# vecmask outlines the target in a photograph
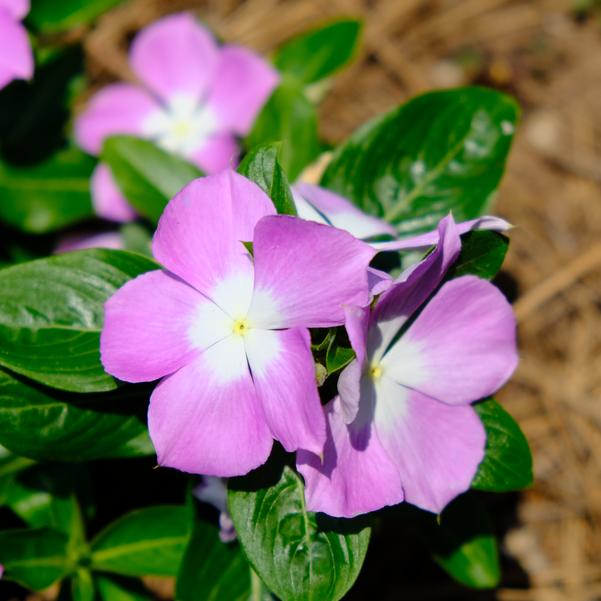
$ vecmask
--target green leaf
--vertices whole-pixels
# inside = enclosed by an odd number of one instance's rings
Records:
[[[481,278],[490,280],[496,276],[502,265],[508,249],[509,241],[507,237],[493,231],[473,231],[462,236],[462,247],[459,257],[447,275],[448,278],[454,278],[466,275],[475,275]]]
[[[27,17],[27,23],[37,30],[46,33],[53,33],[69,29],[92,22],[105,11],[118,4],[122,0],[62,0],[58,2],[54,0],[32,0],[31,11]]]
[[[337,346],[334,344],[328,348],[326,355],[326,367],[328,375],[338,372],[348,365],[355,357],[355,353],[352,348]]]
[[[529,486],[533,483],[532,458],[528,442],[517,423],[503,408],[498,402],[491,398],[473,405],[483,423],[486,430],[487,438],[485,457],[480,465],[472,483],[472,488],[485,491],[500,492],[519,490]]]
[[[90,192],[90,177],[95,164],[94,160],[77,149],[72,148],[57,153],[46,161],[30,167],[16,167],[0,162],[0,219],[14,227],[29,233],[39,234],[55,230],[93,216]]]
[[[159,148],[151,142],[130,136],[112,136],[105,141],[101,157],[108,164],[119,187],[126,198],[139,214],[157,223],[166,205],[186,184],[202,175],[201,171],[194,165]]]
[[[510,146],[518,112],[516,103],[510,98],[493,90],[473,87],[427,93],[416,98],[361,128],[337,149],[322,179],[322,185],[352,200],[366,212],[384,218],[396,226],[400,234],[412,234],[432,229],[441,218],[452,210],[457,221],[478,217],[488,209],[499,183]]]
[[[341,68],[352,59],[356,51],[360,35],[362,25],[360,21],[352,19],[343,19],[328,24],[296,37],[282,46],[275,54],[274,61],[277,68],[287,76],[293,77],[304,84],[318,81],[332,74]]]
[[[254,182],[271,198],[278,213],[282,214],[297,215],[296,208],[287,178],[278,161],[279,144],[272,143],[254,148],[247,153],[238,168],[238,172]]]
[[[291,181],[295,180],[303,169],[317,158],[321,150],[317,130],[317,116],[316,109],[306,97],[301,86],[292,82],[283,82],[272,95],[255,121],[253,128],[245,142],[247,148],[251,148],[269,143],[278,142],[282,143],[279,159],[281,164]]]
[[[73,566],[67,555],[68,540],[64,534],[47,528],[37,529],[9,530],[0,532],[0,564],[4,566],[6,579],[15,581],[30,589],[39,590],[46,588],[70,573]]]
[[[148,455],[154,452],[147,432],[145,415],[148,395],[148,389],[129,386],[108,395],[75,395],[62,392],[31,383],[0,370],[0,443],[16,453],[33,459],[67,461],[83,461],[91,459]]]
[[[111,576],[99,575],[95,577],[95,584],[100,594],[100,598],[104,601],[152,601],[152,597],[141,585],[137,580],[116,576]]]
[[[76,392],[94,392],[111,390],[117,387],[117,382],[102,369],[99,352],[99,337],[102,324],[104,303],[119,288],[133,277],[158,267],[154,262],[143,256],[121,251],[102,249],[93,249],[59,255],[0,269],[0,364],[16,372],[49,386]]]
[[[429,544],[435,561],[453,578],[466,586],[480,589],[493,588],[498,585],[500,578],[500,569],[497,545],[489,515],[480,500],[469,493],[458,498],[449,505],[440,516],[439,524],[432,519],[428,535]]]
[[[177,580],[176,597],[179,601],[217,601],[221,600],[236,601],[248,601],[251,590],[250,572],[248,563],[239,545],[230,543],[226,544],[220,540],[217,527],[203,521],[197,520],[194,525],[193,531],[184,555]]]
[[[71,587],[72,597],[73,601],[94,601],[95,595],[95,588],[91,573],[89,570],[82,568],[78,568],[72,578]]]
[[[133,576],[155,575],[160,576],[176,576],[181,560],[189,538],[189,516],[186,508],[182,506],[155,506],[134,511],[117,520],[98,535],[91,544],[91,560],[93,569]]]
[[[357,578],[367,550],[370,531],[362,522],[329,518],[322,514],[317,515],[306,510],[303,484],[299,476],[287,466],[280,474],[270,474],[265,467],[247,477],[229,480],[229,508],[243,549],[255,570],[271,591],[284,601],[334,601],[342,598]]]

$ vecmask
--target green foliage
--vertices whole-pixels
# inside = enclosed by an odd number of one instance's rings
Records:
[[[352,59],[356,51],[362,27],[361,22],[353,19],[345,19],[332,22],[296,37],[278,49],[274,58],[275,66],[287,77],[294,78],[304,84],[313,83],[333,74],[340,69]]]
[[[13,226],[26,232],[38,234],[56,230],[81,220],[93,216],[90,192],[90,177],[95,164],[94,160],[75,148],[71,148],[57,153],[44,162],[31,166],[11,166],[6,163],[0,163],[0,219]]]
[[[515,420],[493,398],[479,402],[474,407],[486,428],[487,440],[485,456],[472,483],[472,488],[485,491],[496,492],[504,492],[522,489],[531,485],[533,480],[532,467],[532,457],[528,442]]]
[[[64,254],[10,267],[0,270],[0,364],[14,371],[46,385],[74,392],[94,392],[111,390],[117,387],[115,380],[104,372],[99,358],[99,337],[102,324],[104,302],[129,279],[156,267],[155,263],[145,257],[123,251],[94,249]]]
[[[248,152],[238,168],[238,172],[254,182],[271,198],[278,213],[282,214],[297,215],[296,208],[287,178],[278,161],[278,153],[280,145],[274,143],[257,147]]]
[[[229,507],[241,544],[252,566],[271,591],[283,601],[335,601],[342,598],[357,578],[367,550],[371,530],[361,521],[334,519],[308,512],[305,505],[303,484],[299,476],[287,466],[278,474],[267,468],[258,470],[249,476],[230,481]]]
[[[131,576],[155,575],[160,576],[176,576],[190,534],[188,512],[184,506],[155,506],[134,511],[124,516],[103,530],[91,543],[91,565],[93,569]]]
[[[290,179],[294,181],[305,167],[317,158],[321,150],[317,129],[317,115],[315,107],[307,98],[301,85],[293,81],[283,81],[265,105],[256,120],[250,133],[246,139],[246,147],[250,149],[254,147],[275,142],[282,142],[279,158],[282,166]]]
[[[473,231],[462,236],[462,246],[460,256],[448,273],[448,277],[452,278],[470,274],[485,279],[490,279],[494,278],[502,266],[509,244],[508,238],[501,234],[490,231]]]
[[[119,187],[126,198],[139,214],[156,223],[160,217],[168,201],[188,183],[203,174],[197,167],[186,161],[161,149],[151,142],[130,136],[111,136],[104,142],[101,159],[108,164]]]
[[[53,33],[63,31],[78,26],[90,23],[107,10],[118,4],[122,0],[62,0],[58,2],[54,0],[31,0],[31,10],[27,18],[27,23],[35,29],[44,33]]]
[[[402,234],[418,233],[433,228],[439,220],[451,210],[458,221],[480,216],[489,207],[500,180],[517,118],[517,106],[511,98],[494,91],[482,88],[462,88],[454,90],[428,93],[418,97],[362,127],[337,149],[322,179],[322,184],[352,200],[366,212],[382,217],[395,225]]]

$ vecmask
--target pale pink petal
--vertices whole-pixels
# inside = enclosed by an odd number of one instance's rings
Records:
[[[4,10],[15,20],[22,20],[28,13],[30,9],[30,4],[29,0],[0,0],[0,11]]]
[[[438,244],[439,238],[439,229],[399,240],[372,243],[372,246],[380,251],[397,250],[408,250],[426,248]],[[456,224],[458,233],[461,235],[474,230],[506,231],[512,227],[510,223],[500,218],[492,216],[485,216]]]
[[[26,29],[24,28],[22,24],[0,7],[0,89],[4,87],[14,79],[30,79],[33,75],[34,65],[32,52]]]
[[[105,306],[105,320],[100,343],[102,363],[107,372],[122,380],[130,382],[151,381],[174,372],[186,364],[202,350],[230,333],[226,326],[216,332],[204,324],[217,322],[221,312],[213,303],[202,296],[194,289],[170,274],[159,270],[144,274],[128,282],[109,299]]]
[[[232,171],[225,171],[218,174],[195,180],[182,189],[169,203],[162,214],[153,241],[153,253],[156,259],[174,273],[219,304],[218,299],[227,299],[239,293],[240,286],[227,287],[222,282],[229,277],[235,278],[237,274],[248,274],[251,269],[250,257],[240,241],[252,241],[254,228],[260,217],[276,213],[271,200],[255,183]]]
[[[98,155],[101,151],[104,140],[111,135],[143,135],[145,122],[152,113],[158,109],[158,105],[149,94],[140,88],[125,83],[118,83],[107,86],[93,96],[85,110],[75,119],[75,137],[79,146],[91,154]]]
[[[278,83],[279,77],[277,71],[267,63],[265,59],[245,48],[233,46],[225,46],[221,51],[215,78],[207,99],[207,105],[216,118],[220,131],[229,131],[241,136],[245,135],[249,132],[256,117]]]
[[[396,229],[386,221],[367,214],[362,211],[347,199],[331,191],[316,185],[300,182],[295,187],[300,194],[319,214],[323,215],[329,224],[347,231],[357,238],[364,239],[380,235],[396,235]],[[299,216],[305,218],[300,211]]]
[[[249,315],[260,327],[273,328],[300,326],[305,327],[326,327],[343,324],[345,317],[343,305],[367,306],[370,297],[367,268],[375,252],[370,247],[342,230],[293,217],[278,215],[264,218],[257,225],[253,242],[255,269],[255,291]]]
[[[461,244],[458,232],[452,217],[448,216],[441,220],[439,227],[440,242],[433,251],[419,263],[413,266],[399,278],[398,283],[392,285],[380,298],[374,310],[374,326],[370,330],[368,344],[370,354],[375,360],[379,360],[402,326],[407,320],[437,288],[449,268],[459,255]]]
[[[216,73],[219,51],[212,34],[189,13],[178,13],[162,18],[143,29],[133,40],[130,51],[130,61],[132,68],[143,83],[162,99],[168,101],[177,96],[186,96],[200,101],[211,84]]]
[[[386,272],[370,267],[368,269],[368,279],[370,291],[370,298],[372,299],[381,294],[390,288],[393,282],[391,276]]]
[[[187,472],[226,477],[244,474],[264,463],[269,455],[273,441],[249,372],[242,337],[231,336],[209,348],[196,359],[171,376],[161,381],[151,396],[148,418],[150,435],[157,452],[159,464]]]
[[[325,442],[325,421],[316,384],[315,365],[312,355],[308,330],[301,328],[294,328],[280,331],[252,329],[244,336],[246,352],[257,394],[263,406],[267,422],[275,439],[279,441],[286,450],[290,452],[303,448],[320,454]]]
[[[208,138],[199,150],[195,152],[191,159],[205,174],[212,174],[228,168],[234,169],[238,164],[239,146],[237,140],[232,134],[227,133],[213,134]]]
[[[398,382],[446,403],[453,404],[468,403],[493,394],[507,381],[517,366],[516,323],[511,307],[501,292],[489,282],[472,276],[464,276],[446,283],[427,305],[402,337],[384,357],[382,364],[387,366],[387,373]]]
[[[97,233],[85,232],[68,235],[61,237],[55,249],[55,253],[60,253],[91,248],[104,248],[122,250],[125,248],[122,233],[115,231]]]
[[[323,453],[323,461],[316,454],[301,450],[297,454],[297,467],[305,481],[305,492],[307,507],[310,511],[321,512],[338,517],[351,517],[379,509],[385,506],[399,503],[404,500],[403,490],[397,468],[381,445],[370,422],[373,409],[369,398],[362,405],[362,413],[352,425],[348,426],[344,423],[337,398],[325,406],[328,425],[328,436]]]
[[[484,427],[472,406],[448,406],[418,392],[400,386],[383,376],[376,385],[377,394],[375,424],[378,439],[396,465],[401,478],[406,501],[426,510],[438,513],[455,497],[468,489],[484,456],[486,437]]]
[[[126,222],[134,220],[136,216],[134,209],[130,206],[118,187],[111,172],[109,167],[103,163],[99,163],[96,167],[91,178],[91,193],[94,210],[99,217],[116,222]]]
[[[369,323],[369,309],[346,306],[345,311],[346,318],[345,325],[352,347],[355,352],[356,357],[340,374],[337,385],[340,398],[341,415],[345,423],[351,423],[355,418],[359,409],[360,395],[360,381],[363,373],[366,357],[366,347]]]

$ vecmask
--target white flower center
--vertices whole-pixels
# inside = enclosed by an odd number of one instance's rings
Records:
[[[175,96],[166,107],[157,110],[150,114],[143,124],[143,128],[145,135],[157,142],[160,147],[170,152],[189,158],[202,147],[205,141],[216,130],[216,120],[209,108],[198,103],[197,99],[187,96]]]

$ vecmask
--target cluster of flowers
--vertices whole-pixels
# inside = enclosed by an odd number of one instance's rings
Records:
[[[226,477],[244,474],[266,462],[275,438],[288,452],[297,452],[297,466],[305,480],[308,509],[336,516],[352,516],[404,501],[437,513],[454,497],[469,487],[485,451],[486,434],[471,403],[495,392],[508,379],[517,364],[515,322],[510,305],[491,283],[468,275],[444,282],[461,249],[460,233],[475,228],[504,229],[508,224],[490,217],[457,225],[450,215],[441,221],[436,231],[413,238],[386,243],[385,249],[434,247],[433,251],[394,280],[369,266],[379,248],[355,236],[370,237],[378,227],[391,227],[376,219],[370,219],[344,199],[316,187],[297,191],[301,217],[277,215],[270,199],[257,185],[229,169],[191,182],[167,204],[153,239],[153,255],[164,268],[133,278],[107,302],[101,341],[101,359],[107,372],[128,383],[161,380],[151,395],[148,425],[160,464],[193,473]],[[329,328],[344,325],[356,357],[339,376],[337,396],[321,407],[309,328]],[[365,229],[354,236],[343,228],[357,228],[357,222]]]

